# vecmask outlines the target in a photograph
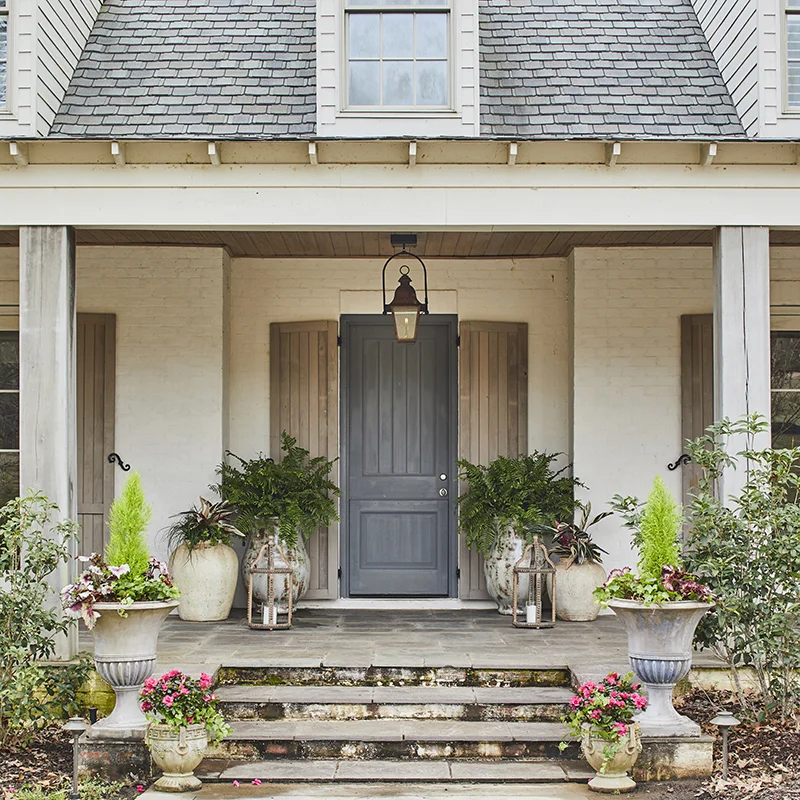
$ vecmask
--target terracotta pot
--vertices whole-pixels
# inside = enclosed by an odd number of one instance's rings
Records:
[[[581,750],[588,763],[598,774],[587,783],[590,789],[597,792],[613,794],[633,791],[637,784],[626,774],[631,771],[642,749],[640,728],[638,722],[630,725],[627,733],[621,741],[621,745],[610,759],[606,760],[605,751],[612,743],[598,735],[590,725],[584,723],[582,727]]]
[[[191,550],[183,543],[170,556],[169,569],[175,583],[181,591],[178,612],[181,619],[192,621],[216,621],[226,619],[230,613],[236,588],[238,573],[238,561],[235,551],[227,545],[223,544],[212,545],[202,542]]]
[[[601,606],[592,597],[593,591],[606,582],[606,573],[602,565],[586,561],[580,565],[563,560],[557,563],[555,569],[557,593],[556,615],[559,620],[582,622],[596,620]],[[548,579],[547,584],[549,594],[552,600],[552,581]]]
[[[94,658],[98,674],[114,688],[116,703],[112,713],[92,726],[92,735],[116,738],[143,738],[148,725],[146,718],[139,707],[138,694],[144,682],[155,671],[158,634],[163,621],[178,604],[177,599],[163,602],[137,602],[126,606],[120,603],[101,602],[93,605],[99,616],[92,631],[94,642]]]
[[[289,560],[293,575],[293,608],[297,608],[297,603],[308,591],[310,576],[310,560],[301,533],[297,538],[297,544],[293,549],[289,548],[280,539],[278,518],[273,518],[266,521],[265,527],[248,535],[241,563],[241,575],[246,592],[250,575],[250,569],[258,557],[261,548],[267,541],[270,535],[274,535],[284,553]],[[253,584],[253,592],[255,599],[262,603],[266,603],[268,599],[267,574],[255,574]],[[283,611],[287,606],[288,581],[278,575],[275,580],[276,600],[279,610]],[[280,558],[280,554],[276,551],[276,566],[287,566],[286,562]]]
[[[181,727],[177,733],[166,724],[151,724],[147,733],[147,741],[153,760],[164,774],[155,782],[154,789],[170,792],[181,792],[199,788],[202,782],[193,775],[194,770],[201,762],[208,745],[208,737],[206,725],[198,724]]]
[[[513,568],[522,556],[526,545],[524,539],[517,534],[514,526],[507,526],[498,536],[493,546],[484,561],[484,572],[488,593],[497,604],[499,613],[506,615],[513,615]],[[528,594],[529,582],[529,576],[524,574],[520,576],[518,591],[518,601],[523,603]]]
[[[689,601],[668,602],[658,606],[645,606],[641,601],[616,599],[608,604],[625,625],[628,638],[628,651],[631,667],[647,688],[648,706],[638,719],[644,735],[650,737],[694,736],[700,733],[700,727],[687,717],[679,714],[673,706],[672,695],[676,683],[688,673],[691,667],[693,638],[697,626],[703,615],[713,608],[714,604]]]

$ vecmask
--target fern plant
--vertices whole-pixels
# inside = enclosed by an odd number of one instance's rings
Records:
[[[639,521],[640,540],[638,570],[642,578],[661,578],[664,566],[678,567],[680,562],[680,532],[683,520],[682,510],[660,476],[656,476],[649,496]]]
[[[237,511],[237,527],[248,533],[264,527],[269,518],[279,519],[281,537],[289,548],[296,546],[298,531],[306,540],[316,529],[328,526],[338,519],[336,499],[341,492],[329,477],[336,461],[322,457],[310,458],[309,451],[298,446],[296,440],[283,431],[281,439],[282,460],[276,461],[263,455],[247,460],[228,452],[237,464],[221,463],[216,470],[220,478],[219,483],[212,488]]]
[[[109,541],[106,550],[106,559],[109,565],[119,567],[126,564],[130,567],[130,576],[144,575],[149,567],[150,556],[144,533],[148,526],[152,515],[152,508],[146,502],[138,472],[134,471],[127,480],[120,495],[112,503],[108,519]]]
[[[554,470],[553,465],[559,454],[549,454],[536,451],[530,454],[516,457],[500,456],[487,466],[476,465],[464,460],[458,462],[460,479],[467,482],[467,488],[459,498],[459,530],[466,538],[467,544],[486,556],[495,543],[501,531],[511,524],[527,540],[531,540],[534,533],[540,533],[560,519],[571,518],[578,504],[574,496],[574,488],[583,484],[569,473],[569,466]]]

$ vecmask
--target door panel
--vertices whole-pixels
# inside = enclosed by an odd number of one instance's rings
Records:
[[[455,471],[455,322],[449,317],[422,318],[416,344],[398,344],[390,317],[343,318],[343,376],[347,397],[343,415],[347,537],[345,557],[348,593],[352,596],[447,596],[455,591],[455,539],[452,490]]]

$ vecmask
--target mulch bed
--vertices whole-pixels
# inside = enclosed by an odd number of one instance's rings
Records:
[[[16,791],[27,786],[55,790],[71,785],[73,762],[72,738],[56,727],[43,730],[32,744],[26,747],[0,748],[0,800],[13,800]],[[147,781],[136,780],[134,775],[124,788],[112,800],[129,800],[139,794],[136,788],[137,784],[147,786]]]

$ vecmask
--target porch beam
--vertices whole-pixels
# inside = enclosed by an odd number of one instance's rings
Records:
[[[765,227],[726,227],[715,229],[713,245],[714,283],[714,414],[716,421],[726,417],[735,419],[757,412],[770,420],[771,402],[770,385],[769,229]],[[742,468],[735,472],[727,470],[723,480],[722,492],[725,497],[740,492],[746,478],[746,470]],[[769,447],[771,439],[770,432],[757,436],[756,448]],[[743,449],[744,443],[731,442],[734,452]]]
[[[30,226],[19,228],[20,256],[19,324],[20,360],[20,483],[23,494],[30,488],[43,491],[56,506],[62,519],[77,519],[76,362],[75,335],[75,230],[66,226]],[[54,605],[60,609],[58,593],[71,579],[73,564],[60,565],[51,579]],[[73,626],[68,636],[58,638],[56,656],[61,659],[71,658],[77,651],[77,627]],[[78,552],[73,542],[73,556]]]

